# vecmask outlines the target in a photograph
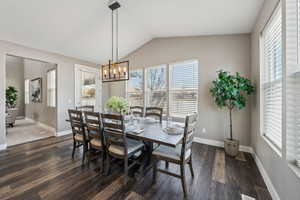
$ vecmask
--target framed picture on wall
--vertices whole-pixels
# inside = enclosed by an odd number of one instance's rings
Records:
[[[42,103],[42,78],[38,78],[31,80],[31,102],[34,103]]]

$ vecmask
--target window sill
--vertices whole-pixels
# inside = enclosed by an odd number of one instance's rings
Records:
[[[293,163],[288,163],[289,168],[295,173],[298,178],[300,178],[300,168],[298,167]]]
[[[271,148],[281,159],[282,156],[282,152],[269,140],[266,136],[262,135],[262,137],[264,140]]]

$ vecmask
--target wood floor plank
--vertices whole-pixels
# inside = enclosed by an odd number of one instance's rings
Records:
[[[150,170],[142,177],[137,180],[132,177],[127,184],[123,184],[123,162],[113,162],[111,166],[111,174],[105,175],[99,173],[98,169],[101,162],[95,163],[91,163],[90,167],[81,167],[82,149],[77,149],[74,160],[71,159],[72,147],[72,136],[65,136],[63,137],[55,137],[26,144],[18,145],[0,153],[0,199],[23,200],[80,200],[101,199],[117,200],[121,199],[130,200],[135,199],[156,200],[162,200],[166,199],[179,200],[183,200],[183,193],[180,179],[159,173],[156,184],[152,184],[152,170]],[[225,156],[224,149],[201,144],[194,144],[192,149],[193,155],[193,163],[195,175],[193,179],[187,165],[185,172],[188,195],[188,199],[194,200],[224,200],[241,200],[241,193],[250,196],[260,200],[264,199],[269,200],[270,195],[267,190],[267,188],[251,155],[247,153],[239,156],[242,159]],[[171,172],[180,173],[179,165],[170,164],[169,169]],[[159,168],[165,168],[165,163],[160,161]],[[133,174],[133,168],[129,174]]]
[[[241,150],[235,158],[237,160],[245,162],[247,161],[245,156],[244,152],[241,152]]]
[[[127,196],[125,200],[144,200],[144,198],[140,195],[135,192],[130,192],[128,196]]]
[[[216,181],[217,182],[225,184],[225,155],[224,151],[216,150],[215,158],[214,162],[213,171],[212,180]]]
[[[119,177],[118,179],[114,181],[102,191],[96,195],[93,199],[94,200],[107,200],[112,196],[119,190],[123,187],[124,183],[124,176]]]

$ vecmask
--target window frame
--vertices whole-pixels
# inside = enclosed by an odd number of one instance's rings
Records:
[[[260,73],[260,128],[260,134],[261,136],[272,149],[281,157],[282,157],[283,143],[283,132],[282,130],[284,126],[283,122],[284,96],[283,91],[284,93],[284,84],[283,61],[283,44],[284,46],[282,39],[283,35],[282,28],[282,12],[281,1],[279,1],[269,18],[267,22],[262,29],[260,33],[259,41],[260,57],[260,69],[259,67]],[[266,83],[264,80],[265,72],[265,66],[266,62],[265,55],[265,37],[264,31],[266,31],[267,27],[271,24],[275,17],[277,16],[278,12],[280,12],[281,20],[281,55],[281,67],[282,72],[281,79],[275,79],[271,81]],[[281,81],[281,129],[280,133],[281,141],[281,145],[279,146],[268,136],[264,133],[264,114],[265,108],[264,110],[265,105],[264,100],[264,88],[266,84],[273,84],[278,81]]]

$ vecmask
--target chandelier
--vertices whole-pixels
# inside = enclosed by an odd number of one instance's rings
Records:
[[[121,6],[119,2],[117,1],[110,1],[109,6],[107,6],[111,9],[112,13],[112,45],[111,58],[108,63],[109,64],[102,65],[102,82],[109,82],[120,81],[129,80],[129,61],[119,61],[119,56],[118,37],[118,10]]]

